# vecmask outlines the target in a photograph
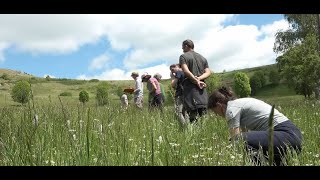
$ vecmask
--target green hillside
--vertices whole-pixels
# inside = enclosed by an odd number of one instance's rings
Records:
[[[0,105],[17,105],[18,103],[13,102],[10,95],[10,91],[15,82],[22,79],[31,81],[34,97],[34,99],[40,102],[42,101],[47,104],[48,100],[59,102],[58,96],[64,92],[68,92],[72,94],[72,96],[65,96],[61,97],[62,100],[74,103],[79,103],[78,96],[81,90],[88,90],[90,98],[89,103],[94,104],[95,100],[96,86],[103,80],[95,80],[97,81],[89,80],[59,79],[52,79],[48,80],[44,78],[36,77],[28,73],[5,69],[0,69]],[[294,91],[282,83],[278,86],[271,86],[267,79],[267,85],[263,88],[257,92],[256,97],[285,96],[290,96],[295,95]],[[276,64],[271,64],[273,65],[269,65],[251,68],[236,70],[228,72],[217,73],[220,77],[224,84],[232,86],[232,82],[234,74],[239,71],[244,72],[250,77],[252,76],[254,72],[259,71],[267,72],[271,68],[276,68]],[[110,99],[114,101],[120,101],[116,91],[119,87],[123,89],[130,87],[134,87],[134,80],[120,80],[118,81],[107,81],[110,85]],[[168,91],[171,79],[163,79],[161,82]],[[147,93],[146,84],[144,84],[144,92],[145,96],[144,102],[147,102]],[[1,78],[4,73],[8,77],[5,79]]]

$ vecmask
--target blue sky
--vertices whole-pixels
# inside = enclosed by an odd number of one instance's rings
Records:
[[[160,73],[165,78],[169,78],[169,66],[177,61],[182,52],[181,44],[184,39],[192,39],[195,44],[195,50],[206,57],[213,72],[218,72],[270,64],[275,62],[276,54],[272,51],[274,36],[278,29],[285,29],[289,27],[281,14],[266,14],[216,15],[135,15],[76,15],[6,15],[0,14],[0,68],[19,70],[40,77],[48,75],[58,78],[87,79],[97,78],[103,80],[118,80],[131,79],[130,75],[132,71],[145,72],[151,74]]]

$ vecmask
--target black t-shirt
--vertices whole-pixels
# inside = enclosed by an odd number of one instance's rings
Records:
[[[184,72],[182,71],[177,71],[175,75],[175,79],[176,78],[178,79],[176,88],[176,92],[175,96],[177,97],[178,96],[182,96],[183,94],[183,92],[182,83],[184,79]]]

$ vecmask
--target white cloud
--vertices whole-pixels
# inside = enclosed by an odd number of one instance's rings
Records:
[[[93,59],[89,67],[89,70],[102,69],[105,65],[105,64],[109,59],[108,55],[107,54],[103,54]]]
[[[107,80],[133,80],[131,76],[131,73],[134,71],[139,72],[140,77],[145,72],[153,76],[154,74],[159,73],[162,75],[162,79],[169,79],[170,77],[170,73],[169,66],[165,65],[166,64],[162,64],[156,66],[145,68],[135,70],[131,70],[126,72],[123,70],[117,68],[113,69],[107,69],[99,75],[93,75],[93,76],[82,74],[75,78],[77,79],[84,80],[82,79],[88,80],[92,79]]]
[[[84,74],[80,75],[75,79],[77,79],[84,80],[82,79],[88,80],[92,79],[107,80],[125,80],[127,79],[124,71],[120,69],[116,68],[115,69],[109,70],[109,69],[105,71],[99,75],[97,75],[89,76]],[[130,78],[130,75],[129,76]]]
[[[0,42],[4,41],[10,43],[20,50],[32,53],[32,54],[45,53],[67,53],[76,51],[82,45],[89,43],[93,43],[96,41],[106,32],[104,20],[106,17],[103,15],[83,15],[85,14],[78,15],[48,14],[11,14],[7,15],[3,13],[0,17]]]
[[[2,42],[0,40],[0,62],[4,61],[5,59],[3,52],[5,49],[9,47],[8,43]]]
[[[145,70],[154,71],[150,65],[161,64],[156,67],[164,73],[163,77],[169,77],[169,64],[178,63],[178,58],[182,53],[181,44],[184,39],[192,39],[195,44],[195,50],[207,58],[210,68],[215,72],[219,72],[223,70],[231,70],[268,64],[275,62],[275,54],[272,49],[274,41],[274,35],[278,29],[285,29],[290,28],[285,20],[276,21],[270,24],[266,24],[260,27],[253,25],[243,25],[239,24],[231,26],[224,25],[228,21],[236,21],[236,15],[222,15],[214,14],[210,15],[200,14],[178,14],[174,15],[166,14],[159,14],[109,15],[86,14],[76,15],[51,14],[41,15],[0,15],[0,61],[4,59],[3,53],[9,46],[13,46],[19,50],[29,52],[33,54],[44,53],[69,53],[77,51],[81,45],[96,43],[100,39],[104,37],[110,41],[111,49],[107,49],[108,52],[126,53],[124,59],[116,59],[122,61],[123,67],[116,67],[116,69],[106,69],[108,65],[107,62],[111,63],[109,54],[103,54],[92,60],[92,63],[88,66],[89,70],[103,69],[106,71],[98,75],[89,76],[85,75],[78,76],[82,78],[115,79],[131,79],[130,75],[131,69]]]

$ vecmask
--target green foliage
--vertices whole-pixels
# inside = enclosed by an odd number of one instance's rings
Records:
[[[6,80],[10,80],[9,76],[7,75],[9,74],[3,73],[1,77],[2,79]]]
[[[45,79],[48,81],[52,80],[51,79],[51,78],[48,74]]]
[[[283,53],[300,44],[300,42],[304,41],[308,34],[317,34],[317,18],[318,14],[285,14],[284,16],[290,25],[289,29],[285,31],[280,31],[276,33],[276,39],[274,45],[274,52],[278,52],[277,53],[281,52]]]
[[[89,101],[89,94],[86,90],[82,90],[79,94],[79,101],[83,103],[84,104]]]
[[[261,87],[264,87],[266,85],[266,81],[267,81],[263,71],[259,70],[261,71],[258,71],[254,72],[253,76],[257,76],[261,84]]]
[[[250,79],[251,94],[254,95],[255,95],[257,91],[266,85],[266,78],[264,74],[264,71],[260,70],[255,72],[254,73]]]
[[[67,85],[81,85],[86,83],[86,81],[84,80],[79,80],[69,79],[64,78],[60,79],[55,79],[55,81],[57,81],[62,84]]]
[[[99,80],[97,79],[93,79],[89,80],[89,82],[99,82]]]
[[[173,105],[175,100],[175,90],[171,85],[171,84],[170,82],[167,86],[166,93],[166,104],[169,105]]]
[[[205,82],[207,85],[207,91],[209,95],[216,89],[220,87],[222,84],[221,78],[220,75],[216,74],[215,75],[214,73],[210,75],[205,81]]]
[[[11,94],[11,96],[15,102],[21,103],[24,104],[28,102],[29,102],[30,97],[31,93],[31,88],[29,82],[22,80],[24,81],[18,81],[14,86],[12,89]]]
[[[278,63],[281,72],[280,74],[287,82],[289,86],[294,88],[297,94],[301,94],[306,97],[310,97],[318,82],[320,78],[320,58],[319,54],[317,50],[317,40],[315,35],[309,34],[303,43],[294,47],[289,50],[284,54],[276,59]]]
[[[251,93],[251,89],[250,85],[249,78],[246,74],[241,72],[237,72],[234,76],[234,88],[235,92],[240,98],[244,97],[248,97]]]
[[[62,94],[61,92],[59,96],[72,96],[72,93],[70,92],[62,92]]]
[[[255,95],[257,92],[262,86],[259,76],[252,76],[250,79],[251,95]]]
[[[280,72],[279,74],[278,70],[274,69],[271,69],[269,72],[269,80],[272,85],[279,85],[280,81]]]
[[[105,82],[100,83],[97,87],[96,96],[97,103],[100,107],[101,106],[109,104],[109,92],[108,92],[110,88],[110,87],[109,83]]]

